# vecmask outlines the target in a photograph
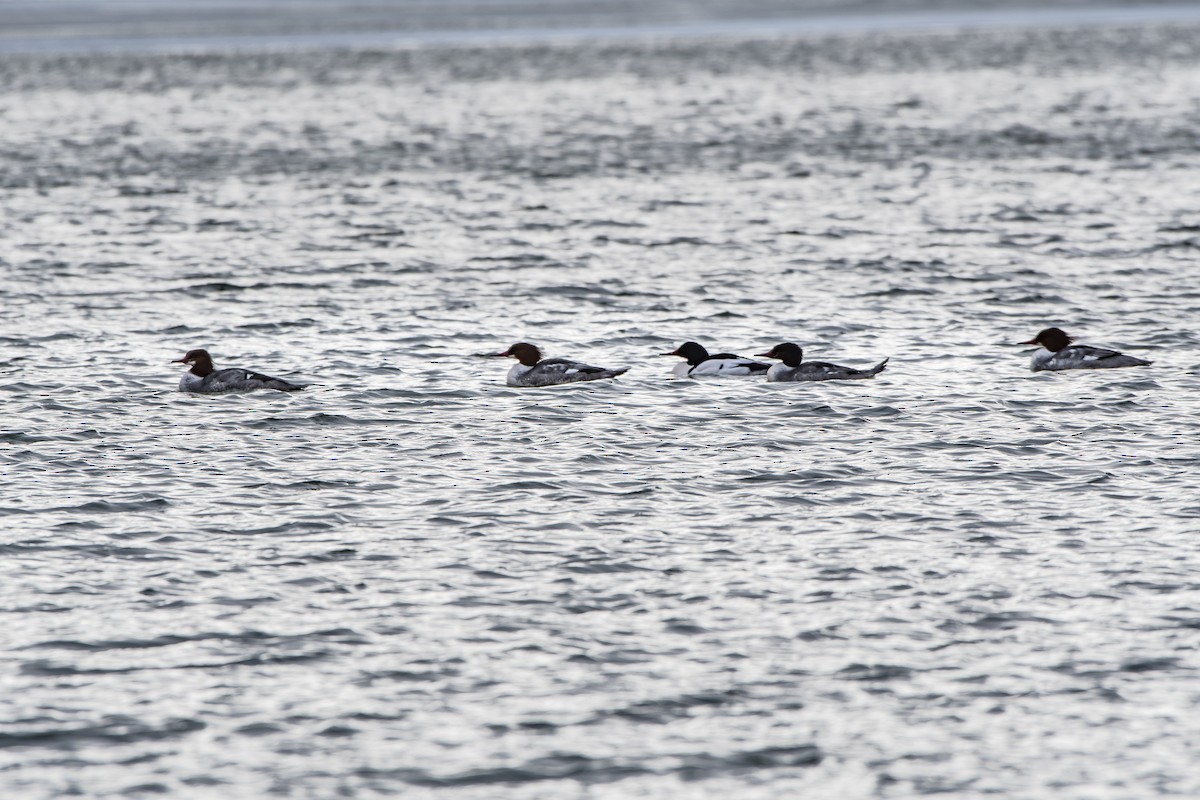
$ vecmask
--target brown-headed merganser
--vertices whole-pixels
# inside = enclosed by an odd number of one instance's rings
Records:
[[[179,386],[180,391],[196,393],[219,393],[265,389],[272,389],[282,391],[298,391],[305,387],[241,368],[228,368],[215,371],[210,354],[205,349],[194,349],[187,352],[183,357],[172,362],[191,365],[191,369],[182,376]]]
[[[1030,366],[1032,371],[1078,369],[1100,369],[1150,365],[1151,361],[1142,359],[1112,350],[1083,345],[1072,345],[1073,338],[1060,329],[1053,327],[1042,330],[1035,338],[1019,344],[1026,345],[1042,345],[1033,355]]]
[[[614,369],[593,366],[567,359],[559,358],[543,359],[540,349],[532,344],[522,342],[511,345],[506,351],[494,354],[495,357],[514,357],[519,362],[509,370],[506,381],[509,386],[522,387],[537,387],[612,378],[620,375],[627,371],[629,367]]]

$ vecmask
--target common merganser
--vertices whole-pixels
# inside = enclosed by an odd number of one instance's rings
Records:
[[[1098,369],[1150,365],[1152,361],[1142,359],[1112,350],[1083,345],[1072,345],[1073,338],[1060,329],[1053,327],[1041,331],[1035,338],[1019,344],[1026,345],[1042,345],[1040,349],[1033,354],[1030,367],[1032,371],[1054,371],[1070,369]]]
[[[728,353],[710,355],[703,346],[695,342],[686,342],[673,351],[659,355],[678,356],[686,359],[685,363],[678,364],[671,370],[674,375],[681,378],[707,376],[740,376],[759,375],[768,371],[772,365]]]
[[[506,382],[509,386],[522,387],[537,387],[610,378],[618,376],[627,371],[629,367],[614,369],[593,366],[567,359],[559,358],[543,359],[539,348],[529,343],[522,342],[511,345],[505,352],[492,354],[496,357],[515,357],[519,362],[508,371]]]
[[[886,358],[874,367],[864,370],[857,369],[825,362],[802,362],[803,354],[802,348],[793,343],[780,343],[758,357],[779,358],[783,363],[771,366],[767,373],[767,381],[772,382],[843,380],[872,378],[884,370],[889,359]]]
[[[214,369],[210,354],[204,349],[195,349],[187,352],[183,357],[172,362],[191,365],[191,369],[181,377],[179,391],[198,393],[219,393],[265,389],[273,389],[281,391],[298,391],[305,387],[241,368]]]

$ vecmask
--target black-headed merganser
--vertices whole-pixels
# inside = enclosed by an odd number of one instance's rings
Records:
[[[682,378],[708,376],[747,376],[765,374],[772,365],[728,353],[710,355],[702,345],[689,341],[681,345],[674,351],[659,355],[678,356],[684,358],[686,362],[675,365],[671,372],[676,376]]]
[[[1060,329],[1053,327],[1042,330],[1035,338],[1019,344],[1026,345],[1042,345],[1033,355],[1030,366],[1032,371],[1078,369],[1100,369],[1150,365],[1152,361],[1142,359],[1112,350],[1083,345],[1072,345],[1073,338]]]
[[[305,387],[241,368],[228,368],[215,371],[210,354],[205,349],[194,349],[187,352],[183,357],[172,362],[191,365],[191,369],[182,376],[179,385],[179,391],[198,393],[219,393],[265,389],[272,389],[282,391],[298,391]]]
[[[511,345],[505,352],[492,354],[496,357],[514,357],[519,362],[508,371],[506,382],[509,386],[522,387],[538,387],[611,378],[618,376],[627,371],[628,367],[614,369],[593,366],[567,359],[559,358],[543,359],[540,349],[532,344],[522,342]]]
[[[780,359],[783,363],[771,366],[767,373],[767,381],[772,382],[843,380],[872,378],[885,369],[888,358],[871,368],[862,370],[825,362],[802,362],[803,354],[802,348],[793,343],[780,343],[758,357],[775,358]]]

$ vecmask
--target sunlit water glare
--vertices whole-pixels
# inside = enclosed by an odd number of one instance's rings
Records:
[[[1179,27],[414,50],[0,60],[0,408],[4,713],[0,717],[0,793],[5,797],[673,797],[1194,797],[1200,574],[1196,548],[1200,443],[1198,30]],[[863,367],[892,358],[874,381],[799,385],[671,379],[665,351],[688,339],[749,355],[794,340],[814,358]],[[539,391],[504,387],[509,361],[477,357],[517,341],[630,372],[616,381]],[[1146,369],[1031,375],[1021,342],[1049,325],[1156,361]],[[302,394],[183,396],[171,359],[206,346],[218,362],[313,384]]]

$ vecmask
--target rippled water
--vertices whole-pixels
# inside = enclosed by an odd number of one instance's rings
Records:
[[[172,57],[9,58],[1,61],[0,443],[5,693],[0,725],[3,797],[792,797],[1194,797],[1200,574],[1196,550],[1200,407],[1198,29],[1134,28],[784,40]],[[743,379],[679,382],[656,354],[690,338],[746,354],[794,339],[814,357],[863,366],[892,357],[875,381],[784,386]],[[539,391],[504,387],[505,362],[475,357],[524,338],[559,354],[632,369],[620,380]],[[1156,361],[1148,369],[1032,375],[1020,342],[1049,324]],[[217,360],[315,384],[304,393],[185,397],[169,359],[208,346]]]

